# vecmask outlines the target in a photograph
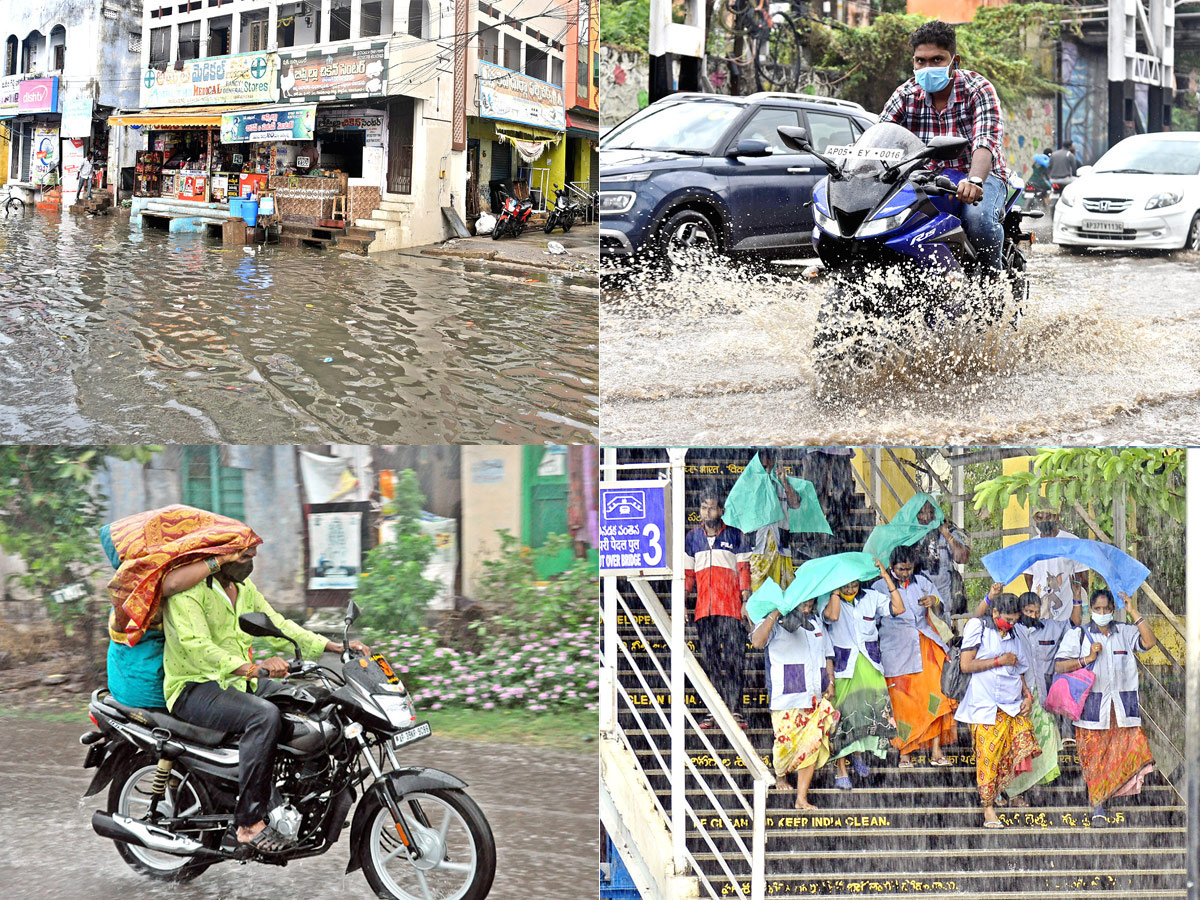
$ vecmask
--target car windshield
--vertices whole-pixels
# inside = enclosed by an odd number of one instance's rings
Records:
[[[882,122],[870,126],[853,145],[853,149],[856,153],[874,150],[901,150],[901,158],[907,158],[924,149],[926,145],[910,131],[900,125],[889,122]],[[847,157],[841,168],[844,173],[858,175],[875,173],[883,170],[884,161],[868,156],[859,157]],[[839,158],[834,154],[829,153],[832,148],[826,147],[826,154]],[[887,162],[897,163],[900,159],[891,159]]]
[[[650,106],[616,127],[603,138],[600,144],[601,149],[627,149],[705,153],[710,151],[742,109],[738,104],[716,101],[693,101]]]
[[[1136,174],[1191,175],[1200,174],[1200,141],[1170,140],[1139,140],[1120,142],[1099,159],[1095,167],[1096,172]]]

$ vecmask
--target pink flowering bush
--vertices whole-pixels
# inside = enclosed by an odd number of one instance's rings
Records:
[[[598,575],[596,564],[577,559],[564,573],[542,583],[534,571],[540,554],[558,555],[566,538],[553,535],[544,547],[530,552],[502,531],[503,551],[497,562],[487,564],[479,594],[487,599],[485,617],[472,625],[480,641],[478,653],[449,645],[438,631],[422,627],[410,632],[375,630],[371,637],[372,650],[385,654],[421,708],[521,708],[533,711],[597,709]]]

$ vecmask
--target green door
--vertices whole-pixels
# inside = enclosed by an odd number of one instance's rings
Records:
[[[568,510],[569,488],[566,447],[557,446],[526,446],[524,450],[523,506],[523,543],[532,548],[542,548],[550,534],[568,535]],[[571,565],[573,553],[569,544],[555,558],[540,558],[535,569],[539,577],[548,578],[565,570]]]

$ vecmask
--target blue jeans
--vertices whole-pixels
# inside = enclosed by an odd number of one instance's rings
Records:
[[[1002,268],[1002,256],[1004,203],[1007,192],[1007,185],[998,175],[990,174],[984,182],[982,199],[975,205],[964,204],[963,227],[977,254],[980,264],[993,275],[998,275]]]

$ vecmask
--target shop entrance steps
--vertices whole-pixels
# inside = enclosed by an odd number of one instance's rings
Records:
[[[410,222],[413,214],[413,200],[406,195],[384,194],[379,207],[373,210],[369,217],[356,219],[355,224],[364,229],[373,231],[376,235],[367,248],[370,253],[399,249],[412,245]]]
[[[818,770],[808,798],[821,809],[812,813],[793,809],[794,789],[767,792],[766,879],[769,895],[897,898],[919,893],[948,898],[1002,897],[1035,900],[1186,898],[1185,847],[1187,812],[1174,788],[1158,771],[1148,777],[1141,795],[1109,801],[1109,828],[1092,828],[1086,790],[1075,750],[1059,753],[1060,777],[1052,783],[1026,792],[1030,808],[997,808],[1005,829],[983,830],[969,730],[962,727],[958,742],[943,749],[953,764],[944,768],[930,767],[925,753],[913,754],[914,769],[899,770],[894,749],[885,762],[873,758],[867,780],[852,775],[853,791],[836,790],[832,763]],[[706,791],[688,775],[685,794],[702,826],[713,826],[706,837],[690,818],[686,844],[720,896],[749,896],[750,873],[719,818],[719,808],[731,819],[746,847],[751,845],[753,825],[718,772],[716,758],[690,729],[686,746],[691,762],[708,778]],[[648,730],[663,759],[661,765],[631,712],[623,710],[618,723],[664,809],[670,814],[670,737],[662,727]],[[773,739],[761,652],[748,647],[743,701],[750,741],[770,768]],[[666,668],[670,660],[665,643],[642,644],[626,615],[618,616],[618,635],[644,673],[652,671],[650,655]],[[742,790],[753,783],[740,758],[718,729],[704,732]],[[618,677],[636,707],[650,714],[650,699],[623,655]],[[698,720],[705,711],[690,690],[684,700]],[[622,592],[640,620],[640,600],[632,591]],[[697,647],[694,624],[685,629],[689,647]],[[653,692],[663,707],[670,702],[669,690]],[[722,868],[721,856],[736,876],[732,883]]]
[[[367,249],[374,237],[374,231],[356,226],[333,227],[285,222],[281,227],[280,243],[285,246],[305,246],[317,248],[334,248],[345,252],[366,253]]]

